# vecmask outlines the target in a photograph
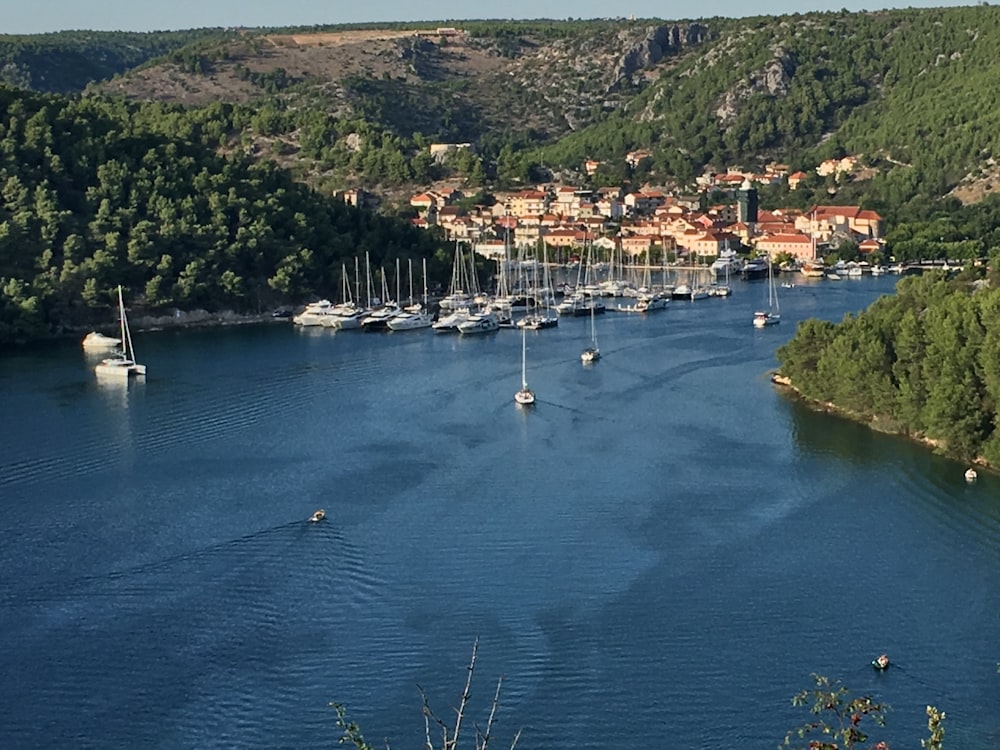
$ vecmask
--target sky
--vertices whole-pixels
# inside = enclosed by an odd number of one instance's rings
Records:
[[[474,4],[464,0],[363,0],[156,0],[0,0],[0,34],[33,34],[73,29],[147,31],[239,26],[250,27],[297,26],[366,22],[498,18],[524,19],[543,18],[557,19],[619,17],[659,18],[667,20],[714,16],[737,17],[760,15],[782,15],[796,12],[877,9],[891,7],[933,7],[975,4],[971,2],[868,0],[702,0],[692,3],[637,0],[627,3],[610,3],[604,0],[507,0],[503,2]]]

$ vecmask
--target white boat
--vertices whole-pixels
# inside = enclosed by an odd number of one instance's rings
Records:
[[[634,308],[635,312],[646,313],[664,309],[668,306],[671,299],[655,292],[642,292],[637,298]]]
[[[800,271],[804,276],[811,278],[821,278],[825,276],[826,272],[825,266],[822,260],[817,259],[815,260],[803,262]]]
[[[768,309],[765,311],[758,311],[754,313],[753,323],[754,327],[761,328],[780,323],[780,315],[777,294],[774,282],[773,265],[769,263],[768,270]]]
[[[526,378],[526,328],[522,327],[522,371],[521,388],[514,394],[514,399],[517,404],[527,406],[535,403],[535,396],[532,390],[528,386]]]
[[[733,251],[722,251],[717,259],[711,264],[710,269],[711,273],[717,278],[722,277],[728,277],[729,274],[738,274],[742,271],[743,263],[738,254]]]
[[[468,307],[463,307],[448,313],[442,310],[442,314],[439,314],[438,320],[431,324],[432,330],[436,333],[457,333],[459,324],[465,321],[470,317],[472,313]]]
[[[413,330],[430,327],[433,323],[433,318],[432,314],[425,310],[419,304],[414,306],[405,308],[402,313],[391,318],[387,322],[387,327],[392,331],[398,331]]]
[[[93,351],[104,351],[116,348],[120,345],[121,341],[120,339],[107,336],[99,332],[90,332],[82,339],[82,346],[84,350]]]
[[[144,376],[146,372],[146,366],[136,362],[131,338],[126,316],[121,287],[119,285],[118,290],[121,339],[123,346],[121,353],[114,357],[103,359],[95,368],[95,374],[99,377],[105,377],[117,379],[126,379],[131,376]]]
[[[596,331],[595,313],[593,308],[591,308],[591,344],[581,352],[581,361],[586,364],[595,362],[600,359],[601,355],[597,342]]]
[[[966,470],[964,475],[967,482],[971,483],[976,481],[978,477],[978,473],[975,469],[970,467]]]
[[[500,320],[498,315],[494,312],[490,310],[485,311],[472,314],[457,325],[458,332],[464,335],[482,334],[497,331],[500,326]]]
[[[335,315],[334,304],[327,299],[321,299],[321,300],[307,304],[301,312],[292,318],[292,322],[297,325],[304,326],[320,326],[328,316]]]

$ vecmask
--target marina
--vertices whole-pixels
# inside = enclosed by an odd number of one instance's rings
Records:
[[[421,687],[439,715],[459,701],[475,639],[480,649],[467,718],[485,724],[497,678],[504,677],[494,741],[505,747],[520,729],[519,747],[605,748],[608,718],[628,717],[630,743],[660,748],[666,726],[676,747],[773,747],[809,714],[789,702],[819,672],[894,706],[882,739],[901,747],[919,747],[929,703],[947,711],[948,741],[968,750],[995,748],[998,740],[995,620],[1000,607],[1000,504],[992,471],[965,482],[966,466],[787,399],[770,381],[776,350],[808,316],[837,321],[894,289],[896,277],[800,279],[781,293],[782,325],[756,329],[749,322],[767,293],[767,282],[733,279],[730,297],[670,304],[652,315],[609,313],[596,320],[602,358],[593,368],[580,365],[593,317],[567,317],[550,330],[502,329],[485,336],[345,332],[288,324],[131,333],[150,375],[109,382],[92,377],[96,354],[65,342],[18,351],[0,360],[0,412],[16,429],[0,433],[0,584],[2,736],[10,747],[331,747],[340,736],[331,702],[343,703],[371,743],[422,747]],[[529,382],[535,404],[518,408],[511,397]],[[872,658],[890,653],[892,668],[873,670]]]

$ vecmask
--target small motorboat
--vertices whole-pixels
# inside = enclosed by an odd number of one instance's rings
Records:
[[[877,670],[884,670],[888,668],[891,663],[888,655],[883,653],[877,657],[872,661],[872,666]]]
[[[325,511],[322,509],[318,509],[310,516],[309,521],[312,523],[317,523],[325,520]]]
[[[99,332],[90,332],[82,339],[82,345],[85,350],[98,350],[103,351],[116,348],[120,345],[121,341],[120,339],[107,336]]]
[[[970,483],[975,482],[978,477],[978,473],[975,469],[970,467],[965,472],[964,476],[966,481]]]

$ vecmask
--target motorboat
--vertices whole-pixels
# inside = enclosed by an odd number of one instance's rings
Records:
[[[430,327],[433,323],[433,318],[432,314],[423,309],[418,304],[416,306],[405,308],[403,312],[391,318],[387,321],[387,327],[392,331],[398,331],[413,330]]]
[[[324,509],[318,509],[310,516],[309,521],[312,523],[317,523],[322,521],[326,518]]]
[[[303,310],[292,318],[292,322],[297,325],[304,326],[319,326],[323,324],[324,319],[336,314],[333,303],[327,299],[320,300],[307,304]]]
[[[975,482],[978,477],[978,473],[974,468],[970,467],[965,471],[964,476],[966,481],[970,483]]]
[[[890,660],[887,654],[883,653],[871,661],[873,668],[881,671],[887,669],[891,664]]]
[[[90,332],[82,339],[82,346],[84,350],[93,351],[104,351],[118,347],[122,341],[118,338],[111,337],[98,332]]]
[[[760,279],[765,277],[769,272],[771,264],[767,258],[763,257],[749,259],[744,265],[742,271],[744,278],[749,279]]]
[[[710,265],[710,270],[716,278],[739,274],[744,266],[738,254],[732,251],[723,251],[715,261]]]
[[[460,334],[466,335],[490,333],[498,330],[500,326],[500,318],[495,312],[487,310],[469,315],[467,319],[457,324],[457,329]]]
[[[650,293],[641,293],[637,298],[634,308],[635,312],[646,313],[664,309],[668,306],[670,299],[658,293]]]
[[[468,319],[473,314],[468,307],[462,307],[443,315],[439,315],[438,320],[432,323],[432,330],[436,333],[451,333],[458,332],[460,324]]]
[[[539,330],[558,326],[558,319],[557,315],[547,312],[535,313],[529,314],[517,321],[517,326],[531,330]]]

